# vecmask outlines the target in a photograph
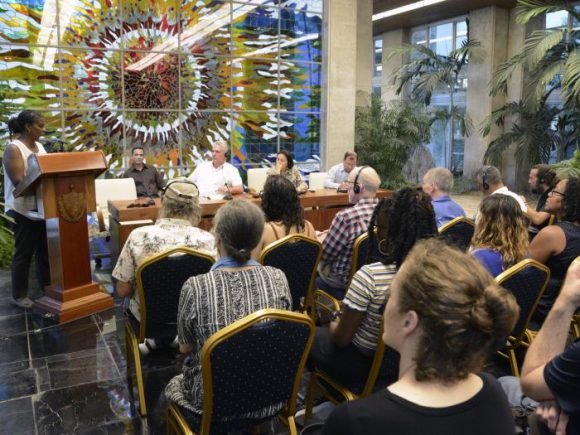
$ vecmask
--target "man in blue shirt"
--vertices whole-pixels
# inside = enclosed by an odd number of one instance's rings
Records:
[[[422,187],[423,191],[431,197],[436,219],[437,227],[439,228],[456,217],[465,216],[465,213],[461,206],[460,206],[450,198],[449,193],[453,186],[453,175],[448,169],[441,167],[431,168],[424,176]]]

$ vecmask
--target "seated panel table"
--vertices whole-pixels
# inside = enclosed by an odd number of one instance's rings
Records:
[[[109,201],[108,205],[113,258],[117,258],[121,248],[124,244],[128,236],[133,229],[144,225],[141,221],[145,222],[149,219],[155,221],[158,215],[160,200],[156,198],[155,205],[144,207],[139,206],[133,207],[129,205],[147,203],[147,198],[137,200],[121,200]],[[300,201],[304,211],[305,219],[309,220],[318,231],[322,231],[328,228],[337,212],[350,206],[347,193],[340,193],[333,189],[323,189],[313,192],[308,192],[300,196]],[[200,198],[200,203],[202,207],[202,219],[199,225],[202,229],[210,230],[213,219],[219,207],[229,201],[221,200],[211,200]],[[254,198],[247,194],[234,195],[234,199],[244,199],[252,202],[259,206],[261,202],[261,198]],[[377,194],[378,198],[389,197],[393,193],[389,190],[380,190]]]

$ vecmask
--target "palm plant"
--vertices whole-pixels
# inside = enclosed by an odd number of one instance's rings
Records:
[[[485,155],[485,162],[496,164],[500,161],[502,152],[512,145],[516,143],[516,165],[520,168],[536,163],[548,163],[552,150],[556,150],[556,157],[558,161],[562,159],[567,148],[577,143],[580,124],[580,116],[577,111],[580,94],[580,59],[578,42],[580,35],[579,29],[573,26],[574,20],[580,20],[580,16],[571,3],[553,0],[519,0],[517,7],[517,21],[522,24],[526,24],[534,17],[551,12],[566,11],[568,15],[566,27],[534,31],[528,37],[521,52],[499,66],[491,84],[491,95],[506,94],[508,82],[516,69],[522,67],[526,78],[526,92],[521,102],[509,102],[494,112],[484,121],[481,131],[485,137],[489,134],[493,125],[503,125],[507,116],[515,117],[516,121],[512,127],[490,143]],[[562,105],[552,106],[548,104],[548,97],[558,91],[562,99]]]
[[[383,187],[395,188],[399,187],[405,183],[402,170],[410,155],[419,144],[429,140],[430,134],[430,126],[429,115],[420,107],[412,103],[393,101],[388,104],[384,103],[378,95],[372,95],[369,105],[365,107],[357,108],[356,117],[357,152],[361,163],[371,166],[376,169],[383,181]]]
[[[444,129],[446,139],[450,148],[453,136],[453,131],[456,126],[462,136],[470,136],[473,126],[471,119],[462,107],[457,107],[455,100],[456,93],[461,87],[461,71],[470,63],[477,63],[483,61],[484,53],[480,43],[473,39],[464,41],[462,45],[447,55],[442,55],[425,46],[417,44],[411,45],[405,45],[398,49],[394,49],[387,56],[387,60],[396,55],[405,55],[410,59],[395,72],[393,80],[397,87],[396,92],[399,96],[406,88],[412,100],[430,107],[432,94],[437,91],[447,92],[449,96],[449,106],[444,108],[430,108],[431,123],[441,123]]]

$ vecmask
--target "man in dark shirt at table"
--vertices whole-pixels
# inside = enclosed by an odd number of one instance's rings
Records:
[[[127,169],[124,175],[125,178],[133,178],[135,182],[137,194],[138,197],[149,197],[158,196],[161,189],[165,186],[165,182],[162,176],[155,167],[146,165],[144,162],[144,151],[143,147],[137,146],[132,148],[132,159],[133,163],[131,168]]]

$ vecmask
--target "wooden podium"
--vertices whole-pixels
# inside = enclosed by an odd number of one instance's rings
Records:
[[[28,174],[15,190],[15,198],[24,194],[36,194],[38,212],[29,212],[29,218],[44,219],[46,223],[51,280],[51,285],[44,289],[45,296],[34,301],[34,309],[54,314],[60,323],[87,316],[114,306],[114,299],[101,289],[100,285],[92,281],[90,262],[87,214],[96,209],[94,178],[107,168],[105,157],[101,151],[74,152],[38,155],[33,153],[28,159]]]

